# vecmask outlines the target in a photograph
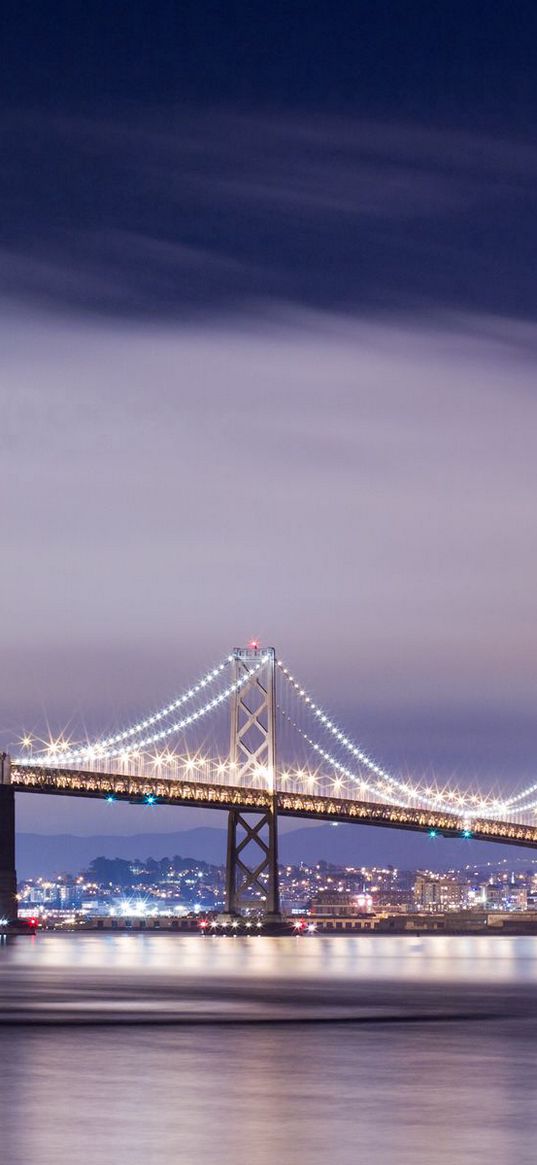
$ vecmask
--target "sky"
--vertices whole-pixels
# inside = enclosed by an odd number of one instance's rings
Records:
[[[57,5],[54,25],[48,9],[23,2],[2,12],[0,227],[0,492],[2,651],[1,741],[11,748],[25,730],[41,734],[81,723],[99,733],[162,703],[252,634],[273,645],[318,699],[378,758],[398,772],[452,776],[459,782],[514,789],[535,778],[535,705],[537,694],[537,456],[535,217],[537,91],[532,55],[537,19],[532,4],[387,3],[317,4],[157,3]],[[102,805],[25,797],[18,817],[25,829],[102,829]],[[114,820],[115,832],[140,828],[128,806]]]

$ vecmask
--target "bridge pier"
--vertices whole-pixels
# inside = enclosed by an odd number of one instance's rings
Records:
[[[255,813],[235,810],[229,812],[226,876],[226,900],[225,911],[227,916],[238,916],[244,909],[263,909],[267,921],[275,921],[280,919],[277,831],[277,815],[274,803],[270,810]]]
[[[2,752],[0,756],[0,920],[17,921],[17,883],[15,865],[15,790],[11,784],[10,765],[10,757]]]

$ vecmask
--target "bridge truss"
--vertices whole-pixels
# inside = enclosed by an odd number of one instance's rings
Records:
[[[16,916],[14,845],[14,796],[17,791],[44,793],[143,803],[220,808],[228,813],[226,913],[263,909],[271,919],[279,916],[277,822],[279,816],[367,824],[537,848],[536,784],[507,800],[471,791],[413,782],[389,773],[343,732],[303,688],[272,650],[253,645],[236,650],[192,687],[164,707],[123,730],[97,741],[74,744],[61,740],[11,759],[4,754],[0,769],[0,918]],[[178,739],[221,706],[230,708],[230,747],[226,759],[207,759],[201,753],[169,748],[170,739]],[[284,766],[280,758],[293,739],[299,762]]]

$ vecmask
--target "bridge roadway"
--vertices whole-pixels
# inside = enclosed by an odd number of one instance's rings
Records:
[[[434,831],[440,836],[459,837],[470,829],[474,839],[537,849],[537,826],[484,818],[466,817],[453,813],[428,809],[337,798],[326,795],[278,790],[273,794],[265,788],[243,787],[184,779],[162,778],[157,775],[141,776],[113,774],[53,767],[21,766],[13,762],[11,770],[11,784],[14,790],[21,792],[101,798],[112,797],[119,801],[141,804],[153,797],[158,804],[175,805],[266,813],[276,808],[277,815],[337,822],[348,822],[424,832]]]

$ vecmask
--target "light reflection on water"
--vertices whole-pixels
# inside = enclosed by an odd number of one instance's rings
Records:
[[[367,936],[294,938],[206,938],[172,935],[42,936],[14,940],[0,948],[0,1157],[3,1165],[93,1165],[111,1161],[138,1165],[185,1162],[191,1165],[268,1165],[272,1163],[354,1165],[534,1165],[537,1124],[537,940],[529,938]]]

